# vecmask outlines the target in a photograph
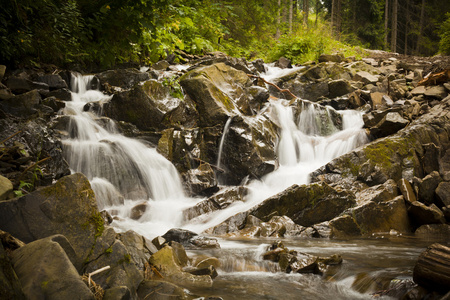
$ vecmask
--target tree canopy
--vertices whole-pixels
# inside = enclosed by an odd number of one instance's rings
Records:
[[[250,58],[259,57],[275,59],[282,54],[301,61],[313,58],[328,47],[332,38],[346,44],[378,49],[390,49],[392,40],[396,40],[395,52],[420,55],[434,55],[440,47],[441,52],[448,54],[449,16],[445,14],[449,9],[446,1],[434,0],[427,1],[421,0],[251,0],[247,1],[227,0],[59,0],[4,0],[0,14],[0,63],[11,65],[51,63],[63,66],[72,65],[106,67],[125,62],[151,63],[177,51],[195,54],[218,50],[232,55]]]

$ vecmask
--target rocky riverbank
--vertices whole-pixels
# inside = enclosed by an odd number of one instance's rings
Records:
[[[364,111],[364,124],[371,142],[335,159],[311,174],[310,184],[293,186],[280,193],[208,230],[208,234],[216,236],[334,238],[369,237],[389,235],[450,236],[450,96],[450,57],[420,58],[402,57],[392,54],[378,52],[362,60],[335,55],[323,55],[318,62],[290,69],[289,63],[282,59],[276,63],[287,72],[267,86],[263,79],[266,66],[260,60],[249,62],[215,53],[201,58],[185,57],[190,63],[180,67],[163,60],[146,70],[118,69],[95,74],[92,85],[112,97],[108,102],[87,103],[83,110],[95,114],[97,122],[106,128],[112,118],[119,132],[147,143],[173,163],[181,175],[186,193],[206,198],[182,213],[186,221],[226,208],[234,202],[243,201],[247,192],[243,180],[260,178],[278,168],[277,153],[280,125],[267,108],[268,101],[279,101],[292,107],[296,115],[313,102],[339,110],[354,109]],[[184,288],[211,288],[219,267],[215,257],[188,257],[185,249],[208,249],[220,247],[216,239],[177,228],[151,240],[132,231],[118,233],[111,224],[116,216],[98,209],[98,202],[87,178],[79,173],[72,175],[64,157],[63,139],[77,135],[76,129],[69,130],[70,116],[58,114],[71,99],[70,90],[77,91],[69,71],[51,70],[6,70],[0,65],[0,134],[1,144],[0,225],[2,245],[0,249],[2,298],[97,299],[166,299],[164,295],[187,299],[210,296],[188,294]],[[274,244],[265,257],[280,264],[282,271],[323,273],[327,266],[341,264],[338,257],[320,258],[300,255],[279,244]],[[419,299],[435,290],[434,296],[448,292],[425,283],[424,288],[411,285],[397,298]],[[124,187],[118,190],[118,199],[141,197],[146,191]],[[231,119],[221,159],[217,164],[219,146],[225,125]],[[139,203],[130,218],[138,220],[148,207]],[[343,127],[338,113],[332,115],[333,128]],[[110,268],[96,275],[81,277],[106,266]],[[332,127],[322,126],[322,134],[327,135]],[[105,157],[104,170],[111,170]],[[449,272],[445,264],[438,272]],[[421,274],[418,283],[428,282]]]

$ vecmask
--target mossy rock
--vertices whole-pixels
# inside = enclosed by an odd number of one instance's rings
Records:
[[[295,185],[276,195],[264,201],[256,207],[249,213],[267,222],[273,215],[284,215],[289,217],[297,224],[304,226],[309,226],[326,221],[330,220],[342,213],[345,210],[356,204],[354,194],[341,190],[337,190],[325,183],[321,182],[302,186]]]

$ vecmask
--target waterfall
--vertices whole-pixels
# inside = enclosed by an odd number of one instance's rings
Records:
[[[221,160],[223,148],[224,143],[227,134],[233,117],[229,117],[224,127],[223,133],[219,145],[218,156],[216,165],[219,169],[221,165]]]
[[[354,111],[335,111],[331,108],[321,108],[316,104],[306,101],[302,105],[301,112],[296,120],[293,107],[285,106],[279,101],[271,101],[271,107],[275,112],[281,129],[277,153],[280,165],[278,169],[259,180],[252,181],[247,185],[248,193],[244,202],[237,202],[225,209],[211,214],[206,221],[203,217],[200,222],[187,225],[189,229],[200,232],[219,224],[237,213],[250,209],[261,202],[295,184],[299,185],[308,183],[310,173],[335,158],[350,151],[355,148],[364,144],[369,140],[363,128],[362,112]],[[330,111],[342,117],[342,130],[337,129],[334,125]],[[325,131],[329,135],[323,135]]]
[[[131,229],[148,237],[164,234],[170,228],[183,227],[197,232],[201,232],[220,223],[232,215],[250,208],[294,184],[306,184],[310,173],[331,160],[365,143],[366,135],[362,127],[362,113],[355,111],[346,111],[338,112],[307,101],[302,102],[300,109],[283,105],[281,101],[270,101],[270,108],[276,116],[280,129],[280,137],[277,149],[280,167],[260,180],[251,181],[247,186],[248,193],[244,202],[237,202],[225,209],[200,218],[197,224],[195,219],[189,224],[183,224],[182,211],[202,200],[189,198],[185,196],[179,174],[171,162],[167,160],[153,149],[137,140],[125,137],[119,133],[113,121],[99,116],[85,108],[87,104],[101,106],[112,98],[96,90],[90,89],[92,76],[75,75],[72,79],[72,101],[66,102],[64,113],[70,117],[68,136],[63,142],[65,157],[68,162],[72,172],[81,172],[87,176],[96,195],[99,209],[109,211],[114,217],[113,225],[119,230],[125,231]],[[219,166],[225,140],[232,118],[229,118],[225,125],[219,148],[218,161]],[[333,121],[337,114],[341,116],[342,126],[337,127]]]
[[[112,98],[96,90],[89,90],[93,76],[82,76],[76,73],[72,78],[72,101],[66,102],[65,114],[71,116],[68,129],[69,137],[63,141],[65,157],[70,167],[72,172],[81,172],[87,176],[96,195],[99,210],[105,209],[113,213],[116,217],[115,225],[125,230],[136,227],[136,231],[142,234],[163,234],[169,229],[175,226],[179,226],[181,221],[181,209],[191,200],[185,197],[180,178],[174,166],[154,149],[147,146],[137,140],[128,138],[118,133],[113,124],[105,124],[105,118],[101,118],[94,113],[83,109],[87,103],[96,103],[100,106]],[[130,218],[136,205],[144,203],[145,212],[140,219],[134,221]],[[108,123],[113,122],[107,118]]]

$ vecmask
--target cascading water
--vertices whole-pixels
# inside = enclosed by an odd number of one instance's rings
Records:
[[[226,139],[226,136],[228,132],[229,128],[233,118],[231,117],[230,116],[225,124],[222,136],[220,142],[219,146],[218,155],[216,166],[219,168],[221,167],[221,163],[223,148],[224,143]]]
[[[338,112],[331,108],[324,108],[308,101],[303,101],[301,111],[297,121],[292,107],[283,105],[281,99],[270,103],[276,114],[276,118],[281,128],[279,145],[277,151],[280,168],[265,176],[261,181],[256,180],[252,181],[247,185],[248,193],[244,202],[237,202],[225,209],[212,214],[206,219],[203,215],[197,225],[195,222],[184,226],[194,231],[200,232],[219,224],[235,214],[249,209],[271,196],[276,194],[295,184],[299,185],[308,183],[310,173],[335,158],[367,142],[367,136],[363,128],[362,113],[357,111],[346,111]],[[337,129],[331,115],[331,110],[336,115],[342,117],[342,130]],[[331,135],[324,136],[324,132]]]
[[[181,209],[192,199],[187,199],[184,194],[181,181],[175,167],[155,150],[134,139],[127,138],[119,133],[110,119],[103,120],[94,113],[84,109],[86,104],[97,102],[100,106],[111,98],[96,90],[88,89],[93,76],[82,76],[76,73],[72,79],[72,101],[67,102],[64,113],[71,116],[68,132],[70,136],[63,141],[66,158],[72,171],[84,173],[90,181],[98,202],[99,210],[106,209],[113,212],[118,217],[115,225],[124,230],[132,228],[139,233],[151,236],[163,234],[170,228],[181,225]],[[132,219],[132,209],[138,204],[144,204],[145,211],[138,221]]]

